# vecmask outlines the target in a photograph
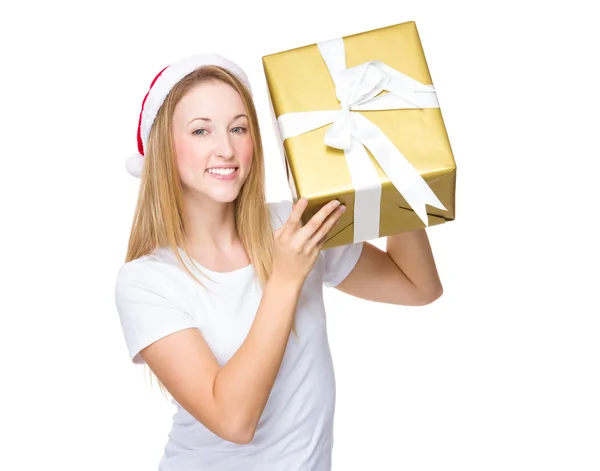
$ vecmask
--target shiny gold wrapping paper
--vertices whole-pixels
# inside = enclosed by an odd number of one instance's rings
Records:
[[[380,128],[421,175],[448,211],[427,206],[429,227],[454,219],[455,201],[456,166],[440,109],[429,109],[407,109],[376,111],[358,111]],[[330,125],[287,139],[283,143],[290,187],[295,201],[302,196],[310,200],[303,218],[305,224],[328,200],[337,199],[348,208],[329,235],[324,248],[328,248],[353,243],[354,191],[345,159],[344,151],[326,146],[323,139]],[[263,56],[263,64],[275,117],[291,112],[333,110],[340,108],[333,81],[316,44]],[[371,60],[378,60],[424,84],[433,85],[415,23],[407,22],[344,37],[347,69]],[[367,151],[380,177],[382,188],[380,212],[380,237],[424,227],[423,223],[388,179],[368,150]]]

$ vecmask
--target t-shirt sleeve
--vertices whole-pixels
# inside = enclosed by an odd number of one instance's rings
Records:
[[[355,266],[362,252],[364,243],[360,242],[342,246],[334,247],[321,252],[324,258],[324,275],[323,282],[326,287],[335,287],[347,277]]]
[[[198,327],[194,319],[173,301],[173,293],[169,292],[169,285],[165,283],[164,276],[136,260],[123,264],[118,273],[115,288],[115,300],[126,345],[131,359],[134,364],[144,364],[145,362],[139,353],[143,348],[168,335],[187,328]]]
[[[269,210],[272,229],[275,231],[285,224],[291,213],[293,208],[291,201],[287,200],[276,201],[267,203],[268,208]]]

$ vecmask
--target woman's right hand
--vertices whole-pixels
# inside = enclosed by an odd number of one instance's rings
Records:
[[[338,220],[346,208],[334,199],[320,209],[303,227],[301,223],[301,217],[307,206],[307,200],[303,197],[295,205],[285,224],[274,232],[273,274],[283,280],[297,283],[301,286],[312,269],[325,242],[328,233]]]

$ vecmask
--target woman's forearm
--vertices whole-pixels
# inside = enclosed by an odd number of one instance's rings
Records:
[[[295,316],[295,312],[302,285],[297,283],[284,282],[274,275],[267,282],[253,323],[245,340],[238,350],[219,372],[215,381],[214,392],[215,400],[219,407],[227,415],[225,420],[232,428],[231,433],[244,443],[251,441],[270,394],[283,359]]]

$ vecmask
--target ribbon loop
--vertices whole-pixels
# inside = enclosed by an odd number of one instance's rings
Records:
[[[353,133],[353,125],[351,111],[347,108],[341,110],[332,125],[327,131],[325,135],[324,141],[326,145],[343,150],[348,151],[350,150]]]

